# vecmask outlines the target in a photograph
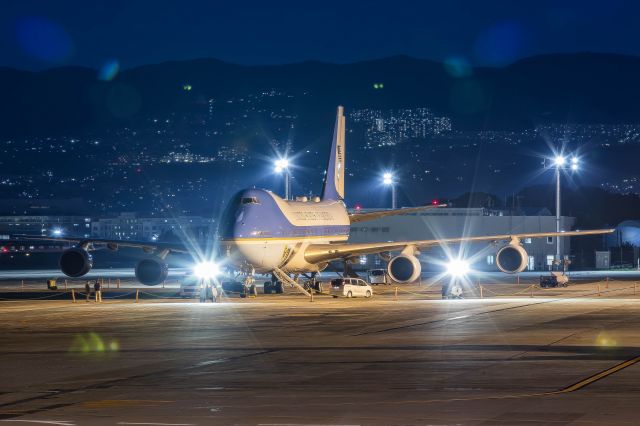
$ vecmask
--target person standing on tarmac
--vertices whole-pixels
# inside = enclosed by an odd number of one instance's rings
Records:
[[[202,280],[200,284],[200,303],[205,303],[206,301],[207,293],[207,289],[208,285]]]
[[[102,302],[101,287],[99,280],[96,280],[94,285],[95,295],[95,301],[98,302]]]
[[[86,301],[87,302],[91,301],[90,300],[91,290],[90,282],[88,280],[85,285]]]
[[[211,290],[212,302],[215,303],[217,302],[217,298],[219,297],[219,294],[217,286],[214,283],[211,287]]]

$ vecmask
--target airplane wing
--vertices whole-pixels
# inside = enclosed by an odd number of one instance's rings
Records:
[[[355,213],[349,214],[350,223],[354,223],[368,221],[380,218],[382,217],[398,215],[433,209],[437,208],[446,207],[446,204],[439,204],[437,205],[429,205],[417,207],[404,208],[392,210],[384,210],[368,212],[359,213]]]
[[[335,260],[346,259],[355,256],[380,253],[394,251],[400,251],[407,247],[414,246],[416,249],[439,245],[451,245],[466,242],[475,242],[484,241],[493,242],[517,239],[530,238],[541,238],[553,236],[559,236],[563,237],[592,235],[612,233],[615,229],[601,229],[595,230],[535,233],[507,234],[488,236],[482,236],[409,241],[366,243],[346,243],[324,244],[313,244],[308,247],[305,252],[305,259],[310,263],[320,263]]]
[[[65,237],[54,237],[31,235],[11,235],[15,239],[34,241],[52,241],[74,243],[78,245],[88,245],[89,250],[94,249],[96,245],[103,245],[115,251],[119,247],[126,247],[139,248],[148,253],[166,250],[170,252],[185,253],[191,252],[183,245],[166,243],[143,242],[124,240],[116,240],[95,238]]]

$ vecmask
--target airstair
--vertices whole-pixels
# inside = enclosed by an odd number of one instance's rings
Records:
[[[276,267],[273,271],[273,273],[276,277],[276,278],[282,282],[290,285],[296,287],[299,291],[307,296],[311,296],[311,294],[300,285],[297,281],[292,279],[290,276],[280,269]]]

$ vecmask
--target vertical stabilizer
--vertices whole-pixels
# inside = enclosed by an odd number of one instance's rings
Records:
[[[321,197],[322,200],[344,200],[345,161],[345,120],[343,107],[339,106],[337,112],[332,144]]]

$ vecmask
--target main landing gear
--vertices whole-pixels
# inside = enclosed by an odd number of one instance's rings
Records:
[[[264,293],[267,294],[282,294],[284,291],[284,286],[282,282],[278,280],[274,274],[271,275],[271,279],[269,282],[265,282],[264,285]]]

